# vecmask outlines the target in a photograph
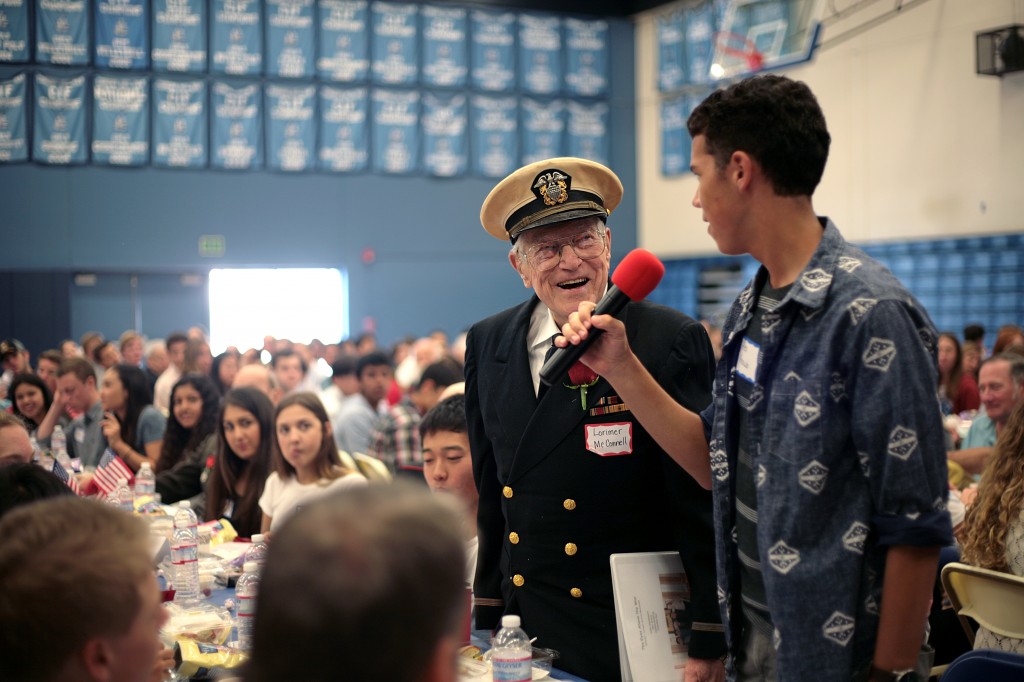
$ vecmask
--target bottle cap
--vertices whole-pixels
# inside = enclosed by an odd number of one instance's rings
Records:
[[[190,508],[191,507],[190,500],[185,499],[187,500],[181,500],[178,504],[179,508],[186,509]]]
[[[262,534],[254,534],[251,538],[252,543],[255,544],[259,543],[264,542],[264,535]]]
[[[503,628],[518,628],[521,624],[521,620],[519,615],[509,614],[511,615],[504,615],[501,622]]]
[[[253,573],[258,572],[259,568],[259,564],[254,561],[248,561],[243,563],[243,573]]]

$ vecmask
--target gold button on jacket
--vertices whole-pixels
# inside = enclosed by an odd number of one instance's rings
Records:
[[[581,598],[582,596],[582,591],[581,589],[577,587],[573,587],[570,591],[571,596],[575,598]]]
[[[577,552],[577,547],[574,543],[566,543],[564,550],[566,555],[570,556],[574,556]]]
[[[504,486],[502,492],[503,496],[506,498],[512,498],[513,496],[513,492],[512,488],[508,486]]]
[[[512,579],[513,584],[518,587],[522,587],[525,582],[525,578],[520,574],[515,574]]]
[[[573,511],[576,507],[576,501],[570,498],[563,501],[563,506],[566,510]]]
[[[509,541],[513,544],[518,544],[520,539],[518,533],[517,533],[513,531],[509,533]]]

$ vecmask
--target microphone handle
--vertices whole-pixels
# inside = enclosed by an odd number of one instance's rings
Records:
[[[562,379],[596,339],[604,332],[596,327],[591,327],[588,331],[588,336],[579,344],[557,349],[542,367],[539,374],[540,381],[545,385],[550,386]],[[631,299],[613,284],[594,310],[593,315],[608,314],[616,317]]]

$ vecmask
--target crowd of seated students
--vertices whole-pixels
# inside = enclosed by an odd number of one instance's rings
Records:
[[[202,519],[227,518],[237,523],[240,536],[247,537],[281,521],[282,511],[299,505],[294,500],[345,481],[347,485],[360,482],[368,471],[353,458],[368,454],[383,462],[376,477],[401,467],[423,482],[419,421],[450,385],[461,383],[461,363],[447,351],[447,338],[438,332],[418,340],[402,339],[390,354],[379,348],[372,333],[337,344],[301,344],[266,336],[263,347],[243,353],[232,347],[214,358],[202,329],[195,328],[152,341],[130,330],[112,343],[94,331],[39,354],[39,372],[32,372],[29,350],[13,339],[2,343],[9,399],[0,406],[26,426],[32,448],[48,452],[56,425],[64,430],[69,458],[82,468],[77,481],[88,489],[94,471],[106,451],[120,459],[134,474],[147,462],[156,475],[156,489],[165,504],[189,498]],[[306,422],[319,425],[316,442],[286,444],[283,439],[305,433]],[[403,367],[403,386],[396,380],[394,367]],[[456,356],[464,346],[463,335],[455,346]],[[165,390],[164,408],[156,396]]]

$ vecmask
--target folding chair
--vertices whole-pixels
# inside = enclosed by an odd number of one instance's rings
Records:
[[[1024,655],[991,650],[975,650],[962,655],[952,662],[941,678],[941,682],[977,682],[981,680],[988,682],[1018,682],[1024,678]]]
[[[386,465],[381,461],[374,457],[363,453],[356,452],[351,454],[358,466],[358,470],[371,482],[391,482],[392,476]]]
[[[953,562],[948,564],[942,569],[941,578],[943,586],[970,641],[975,641],[975,631],[968,619],[972,618],[979,624],[995,634],[1005,637],[1024,639],[1024,578],[1014,575]]]

